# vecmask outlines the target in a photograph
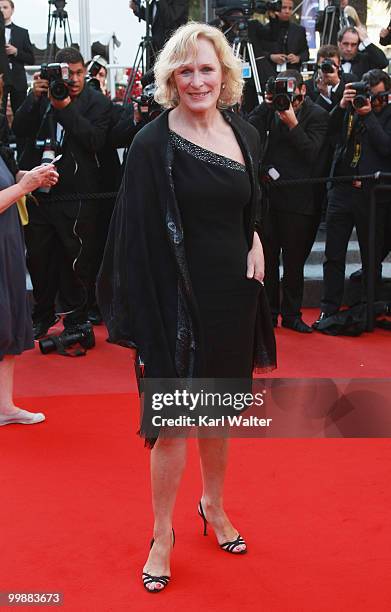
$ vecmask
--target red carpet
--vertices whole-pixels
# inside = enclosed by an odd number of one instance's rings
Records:
[[[388,440],[233,440],[226,498],[231,517],[248,541],[250,554],[237,558],[220,551],[212,534],[204,539],[196,507],[201,485],[194,441],[190,441],[188,466],[179,494],[175,518],[177,541],[172,560],[173,579],[165,593],[154,595],[144,592],[139,576],[147,552],[152,520],[149,499],[148,452],[136,436],[137,410],[134,381],[129,374],[129,352],[104,342],[104,329],[98,329],[98,346],[84,358],[72,359],[30,351],[18,359],[17,390],[21,407],[45,411],[47,422],[33,427],[13,426],[0,428],[2,462],[0,515],[1,519],[0,591],[59,591],[64,593],[63,610],[75,612],[162,611],[185,608],[191,610],[320,611],[388,611],[391,593],[389,584],[391,529],[388,519],[390,504],[391,447]],[[280,376],[388,376],[389,334],[380,331],[354,339],[301,335],[278,329]],[[308,321],[317,313],[308,313]]]

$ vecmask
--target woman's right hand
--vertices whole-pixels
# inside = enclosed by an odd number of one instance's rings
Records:
[[[27,172],[25,172],[18,184],[24,195],[30,192],[32,192],[41,187],[53,187],[58,181],[59,176],[54,164],[46,164],[37,167]]]

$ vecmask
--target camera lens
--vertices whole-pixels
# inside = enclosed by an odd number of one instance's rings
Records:
[[[69,92],[67,84],[63,81],[55,81],[50,84],[50,93],[54,100],[60,100],[60,101],[65,99],[69,96]]]
[[[48,354],[56,350],[56,344],[52,337],[50,336],[49,336],[47,337],[39,340],[39,347],[41,351],[42,354]]]

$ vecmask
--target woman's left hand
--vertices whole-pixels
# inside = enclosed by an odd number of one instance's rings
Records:
[[[259,237],[257,232],[254,232],[253,244],[251,249],[248,254],[247,259],[247,278],[253,278],[262,283],[264,278],[265,271],[264,258],[263,248]]]

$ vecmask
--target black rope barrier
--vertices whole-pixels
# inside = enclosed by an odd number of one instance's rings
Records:
[[[348,176],[328,177],[323,177],[299,179],[286,179],[268,180],[266,184],[277,188],[287,186],[312,185],[326,183],[334,184],[339,183],[351,183],[354,181],[380,181],[383,179],[391,179],[391,173],[384,173],[379,171],[372,174]],[[102,193],[81,193],[59,194],[38,195],[46,202],[61,202],[87,200],[94,200],[111,199],[116,198],[118,192],[104,192]]]

